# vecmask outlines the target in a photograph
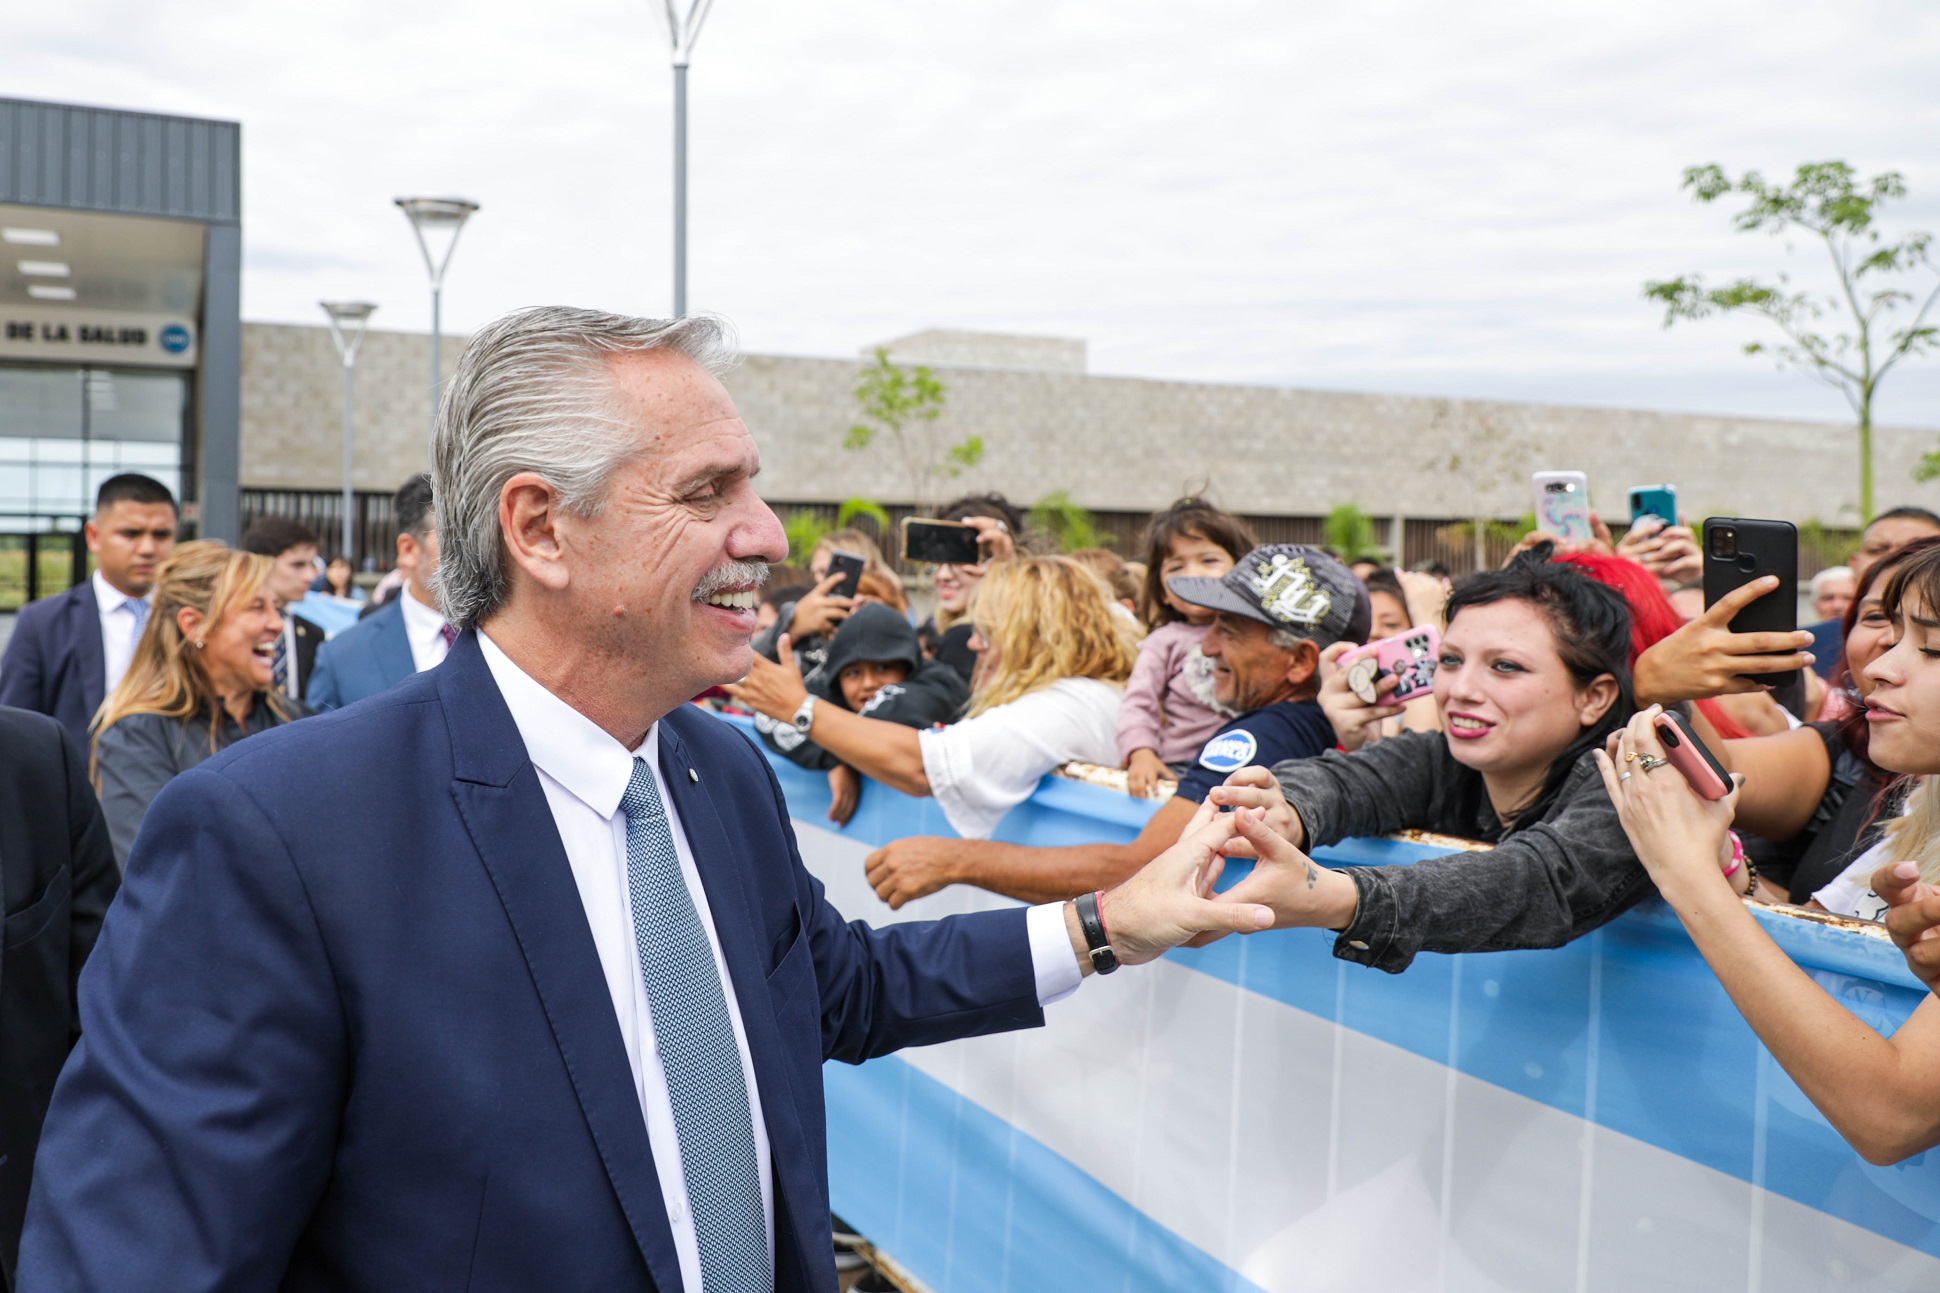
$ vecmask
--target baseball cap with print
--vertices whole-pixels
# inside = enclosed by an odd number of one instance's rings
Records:
[[[1305,545],[1275,544],[1252,549],[1222,578],[1179,576],[1166,581],[1167,588],[1187,603],[1252,619],[1314,641],[1322,649],[1340,641],[1365,644],[1371,623],[1371,606],[1365,585],[1348,567],[1327,553]]]

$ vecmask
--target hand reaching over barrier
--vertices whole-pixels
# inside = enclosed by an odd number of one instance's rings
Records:
[[[1214,895],[1211,889],[1225,867],[1224,849],[1238,834],[1250,830],[1262,838],[1279,838],[1261,825],[1258,814],[1234,812],[1199,825],[1123,883],[1097,896],[1098,912],[1117,964],[1134,965],[1151,961],[1176,946],[1199,944],[1232,933],[1251,933],[1273,926],[1275,911],[1232,893]],[[1085,973],[1097,966],[1076,903],[1065,906],[1067,928]]]
[[[1262,810],[1266,827],[1298,848],[1305,844],[1304,828],[1298,815],[1287,801],[1271,769],[1254,766],[1240,769],[1229,776],[1224,785],[1213,788],[1182,833],[1182,838],[1201,828],[1226,808]],[[1225,851],[1227,856],[1253,856],[1242,834]]]

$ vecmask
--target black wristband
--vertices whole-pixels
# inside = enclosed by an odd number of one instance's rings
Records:
[[[1098,893],[1090,892],[1079,896],[1074,902],[1081,929],[1085,938],[1094,971],[1102,976],[1119,969],[1120,963],[1110,944],[1099,910]]]

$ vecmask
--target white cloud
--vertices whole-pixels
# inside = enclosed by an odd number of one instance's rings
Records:
[[[1915,190],[1904,219],[1940,232],[1940,14],[1913,0],[1837,5],[1705,0],[1603,6],[1398,0],[1327,9],[1250,0],[1194,4],[990,1],[972,6],[719,0],[692,69],[692,303],[729,315],[752,350],[841,355],[932,324],[1084,336],[1100,372],[1826,417],[1843,415],[1838,396],[1738,352],[1759,330],[1749,319],[1661,328],[1640,283],[1690,269],[1717,276],[1775,268],[1779,246],[1730,232],[1725,210],[1695,207],[1676,187],[1682,166],[1712,160],[1779,173],[1806,159],[1903,170]],[[669,304],[670,83],[664,39],[648,0],[384,4],[353,0],[319,10],[241,0],[176,9],[111,0],[73,0],[9,18],[9,93],[238,118],[245,127],[247,316],[314,323],[320,296],[362,295],[382,303],[377,327],[426,327],[428,291],[394,195],[450,192],[482,201],[447,282],[446,322],[465,329],[521,303],[562,300],[652,314]],[[1940,363],[1899,373],[1883,397],[1883,420],[1940,426]]]

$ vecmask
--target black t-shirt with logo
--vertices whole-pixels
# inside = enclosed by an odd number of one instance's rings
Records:
[[[1233,720],[1211,737],[1180,781],[1177,795],[1193,803],[1203,802],[1212,787],[1222,784],[1233,771],[1252,765],[1270,767],[1284,760],[1312,757],[1337,747],[1337,738],[1319,702],[1310,700],[1298,702],[1283,701],[1266,706]]]

